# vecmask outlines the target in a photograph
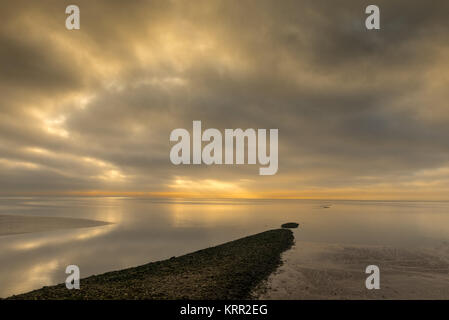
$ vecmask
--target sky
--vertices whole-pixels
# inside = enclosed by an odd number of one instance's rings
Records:
[[[365,27],[365,8],[374,1],[346,0],[336,2],[326,1],[205,0],[185,1],[16,1],[2,2],[0,15],[0,195],[124,195],[170,197],[313,198],[334,199],[449,200],[449,42],[448,1],[375,0],[381,11],[381,29],[368,31]],[[191,131],[193,120],[201,120],[204,128],[279,129],[279,169],[275,176],[259,176],[259,165],[173,165],[170,161],[170,132],[177,127]],[[79,5],[81,15],[81,29],[68,31],[65,27],[65,7],[70,4]]]

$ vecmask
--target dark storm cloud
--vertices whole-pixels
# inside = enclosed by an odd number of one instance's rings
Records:
[[[3,69],[0,76],[1,110],[0,129],[2,177],[1,191],[64,190],[83,190],[170,191],[175,177],[184,177],[189,181],[209,179],[237,183],[246,178],[248,190],[297,190],[305,188],[338,188],[387,186],[401,188],[435,182],[433,173],[449,166],[447,97],[448,45],[447,1],[436,1],[431,4],[421,1],[376,1],[381,10],[381,31],[366,31],[364,25],[366,1],[331,2],[327,1],[135,1],[78,1],[81,11],[81,31],[66,31],[64,26],[66,2],[9,2],[1,15],[3,28],[0,34],[0,61]],[[192,120],[202,120],[203,128],[280,128],[279,173],[269,179],[258,177],[256,167],[174,167],[169,161],[169,133],[175,128],[191,128]],[[439,187],[448,187],[443,179],[439,179]]]

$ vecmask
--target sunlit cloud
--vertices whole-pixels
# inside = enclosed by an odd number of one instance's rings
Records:
[[[184,177],[175,177],[172,183],[168,184],[169,189],[175,192],[195,194],[212,195],[225,195],[246,194],[249,192],[244,188],[245,181],[238,181],[232,182],[222,181],[211,179],[191,179]]]
[[[354,11],[354,1],[346,0],[335,6],[325,6],[318,2],[292,2],[289,10],[266,1],[239,4],[237,11],[233,1],[200,1],[193,7],[181,1],[127,3],[125,15],[122,2],[80,1],[83,27],[75,32],[67,32],[58,12],[65,8],[46,1],[25,5],[19,0],[2,7],[0,41],[0,57],[4,63],[0,80],[2,115],[0,119],[0,174],[0,194],[134,195],[138,196],[175,197],[304,198],[411,198],[448,199],[447,171],[449,154],[447,143],[449,113],[447,109],[449,74],[446,12],[449,4],[441,1],[430,9],[423,1],[383,3],[384,11],[393,16],[400,14],[407,29],[386,18],[381,32],[367,33],[359,23],[360,11]],[[169,158],[169,133],[176,128],[189,128],[195,119],[212,128],[279,128],[279,172],[271,178],[256,177],[252,167],[219,166],[199,166],[195,168],[171,165]],[[426,8],[426,17],[416,15]]]
[[[0,166],[7,167],[5,168],[11,169],[18,168],[18,169],[22,168],[27,169],[38,169],[39,167],[40,166],[34,163],[21,161],[14,161],[0,158]]]

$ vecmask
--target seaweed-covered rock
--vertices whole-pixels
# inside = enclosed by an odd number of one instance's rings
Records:
[[[289,223],[285,223],[280,226],[283,228],[296,228],[300,225],[298,223],[290,222]]]

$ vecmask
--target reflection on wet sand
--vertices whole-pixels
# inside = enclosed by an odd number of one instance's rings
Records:
[[[244,205],[240,204],[239,205],[222,203],[218,203],[216,204],[198,204],[194,205],[174,204],[171,207],[171,211],[172,225],[177,228],[198,226],[205,227],[213,227],[222,224],[237,223],[241,225],[248,223],[250,223],[254,216],[250,205],[243,211]]]
[[[342,254],[356,256],[363,252],[374,259],[371,264],[381,263],[385,265],[385,255],[389,252],[374,248],[398,248],[400,264],[412,257],[407,252],[418,254],[419,247],[430,255],[443,257],[445,251],[448,256],[447,246],[438,251],[431,251],[449,239],[449,202],[332,201],[331,207],[327,201],[303,200],[183,200],[120,198],[93,198],[79,197],[41,198],[0,198],[0,215],[13,215],[17,216],[67,218],[107,221],[113,224],[88,228],[59,230],[2,236],[0,245],[0,298],[63,282],[66,278],[65,267],[73,263],[81,268],[81,278],[114,270],[118,270],[181,255],[275,228],[288,221],[299,222],[299,228],[295,230],[296,248],[285,253],[286,263],[282,268],[298,266],[309,271],[279,274],[296,274],[297,280],[287,279],[286,291],[289,287],[288,282],[293,284],[307,273],[307,278],[349,288],[360,283],[343,280],[345,276],[365,277],[363,266],[337,258]],[[402,293],[401,281],[409,278],[412,271],[416,281],[410,288],[410,293],[424,287],[424,279],[430,279],[434,290],[441,293],[437,283],[442,283],[448,287],[443,273],[433,272],[424,274],[416,268],[398,268],[398,263],[390,265],[390,271],[381,267],[381,286],[387,286],[386,279],[391,279],[391,289]],[[347,297],[352,295],[338,290],[337,297]],[[360,251],[344,249],[357,247],[373,249]],[[296,294],[291,291],[283,298],[288,298]],[[326,253],[329,245],[334,249]],[[304,261],[309,261],[310,265],[304,265]],[[424,255],[430,261],[437,261]],[[335,273],[335,269],[343,271]]]
[[[85,229],[77,231],[68,232],[62,233],[53,233],[45,235],[45,237],[29,240],[20,240],[10,245],[6,245],[6,249],[7,248],[14,250],[23,251],[36,249],[47,246],[52,245],[57,245],[62,246],[68,243],[72,243],[73,241],[87,239],[100,236],[112,231],[116,226],[111,224],[100,227]]]
[[[22,236],[15,235],[3,238],[8,240],[2,249],[4,254],[17,257],[18,261],[23,261],[16,268],[12,268],[8,270],[7,274],[2,274],[2,285],[8,288],[9,292],[24,292],[59,282],[65,277],[65,269],[67,265],[71,264],[70,261],[77,261],[70,250],[74,242],[83,242],[84,240],[102,236],[116,228],[116,224],[110,224],[92,228],[85,228],[73,230],[66,230],[54,231],[47,234],[43,233],[37,236],[33,234],[29,234]],[[47,251],[57,252],[57,254],[51,255],[46,254]],[[40,255],[36,253],[43,249],[44,254]],[[11,262],[5,262],[6,265]]]

